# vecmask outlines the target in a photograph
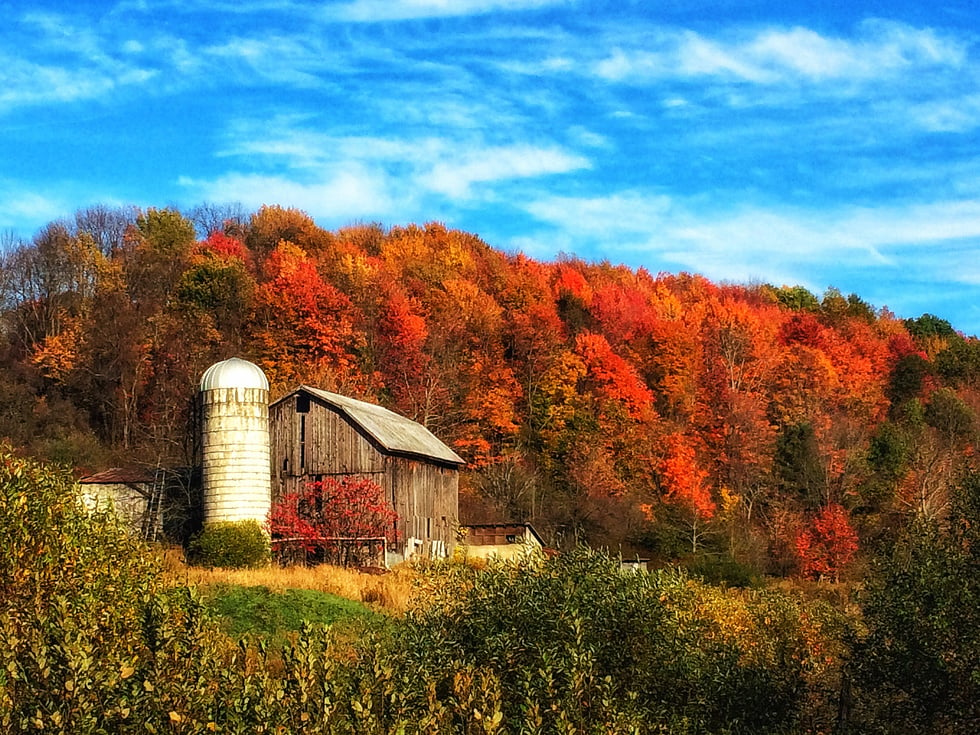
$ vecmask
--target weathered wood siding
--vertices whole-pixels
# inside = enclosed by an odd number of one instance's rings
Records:
[[[409,537],[427,541],[437,540],[446,544],[447,551],[451,551],[454,545],[458,515],[458,470],[408,458],[388,456],[386,460],[385,484],[390,490],[394,499],[393,504],[399,519],[399,536],[404,543]]]
[[[330,476],[361,476],[371,478],[383,488],[398,517],[397,526],[400,550],[410,537],[424,542],[423,553],[427,553],[433,541],[442,542],[447,552],[453,549],[458,516],[458,469],[433,461],[384,453],[359,427],[352,425],[345,415],[311,395],[300,392],[273,405],[270,410],[273,494],[277,497],[282,493],[298,491],[308,483]]]

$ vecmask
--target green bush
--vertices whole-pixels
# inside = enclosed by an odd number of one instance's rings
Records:
[[[159,559],[123,528],[113,513],[88,513],[81,504],[77,487],[68,471],[16,456],[8,448],[0,446],[0,611],[0,727],[0,732],[44,731],[57,733],[122,732],[163,720],[144,711],[164,670],[171,676],[166,660],[184,668],[205,624],[204,610],[187,594],[167,589],[161,580]]]
[[[507,732],[767,733],[789,731],[798,724],[817,665],[816,649],[822,642],[823,616],[785,595],[747,590],[723,590],[691,579],[679,571],[623,575],[616,561],[584,548],[537,563],[493,563],[485,569],[449,568],[437,585],[434,605],[410,615],[396,648],[385,657],[390,664],[421,672],[420,680],[433,682],[440,700],[452,699],[458,673],[479,674],[483,695],[495,700]]]
[[[206,526],[201,533],[192,540],[190,545],[191,561],[202,566],[228,568],[253,568],[267,565],[271,559],[269,537],[261,525],[252,519],[246,521],[213,523]]]
[[[351,627],[306,626],[290,644],[271,646],[266,639],[233,641],[220,632],[205,602],[193,590],[164,584],[154,555],[107,515],[90,515],[81,508],[69,474],[15,457],[0,447],[0,680],[0,732],[103,733],[327,733],[339,735],[559,733],[716,734],[830,731],[799,720],[812,690],[812,676],[828,658],[827,633],[834,616],[772,592],[722,590],[693,580],[680,573],[622,574],[614,560],[584,549],[554,558],[490,564],[486,569],[436,564],[423,578],[433,592],[427,604],[402,620]],[[301,618],[310,612],[309,600],[300,596]]]
[[[856,645],[851,670],[857,719],[868,731],[887,733],[928,732],[980,732],[980,533],[980,472],[967,476],[954,493],[949,518],[944,523],[918,518],[893,547],[875,559],[862,599],[867,635]]]

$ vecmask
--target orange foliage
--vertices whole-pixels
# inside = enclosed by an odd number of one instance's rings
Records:
[[[31,292],[6,309],[13,347],[4,365],[11,382],[24,374],[44,384],[21,391],[32,400],[56,383],[83,422],[89,419],[105,441],[134,447],[138,436],[162,437],[178,418],[166,409],[194,392],[193,375],[212,360],[239,352],[263,366],[276,393],[305,381],[379,401],[427,426],[469,460],[473,476],[517,450],[524,454],[541,494],[536,502],[558,529],[598,517],[604,500],[623,508],[659,483],[667,500],[693,510],[695,527],[716,515],[715,498],[737,497],[752,535],[779,539],[792,565],[796,524],[778,528],[777,516],[799,518],[816,499],[852,498],[866,485],[870,439],[884,422],[902,420],[891,400],[923,398],[944,385],[941,372],[928,362],[950,339],[913,340],[903,322],[887,312],[859,308],[839,294],[791,306],[785,292],[771,287],[717,286],[701,276],[661,274],[562,257],[552,264],[495,250],[473,235],[432,223],[385,229],[361,224],[330,234],[299,210],[267,205],[254,214],[237,239],[219,231],[193,246],[193,228],[174,213],[148,212],[88,278],[47,294]],[[943,500],[952,472],[939,436],[936,448],[920,441],[883,496],[862,514],[928,510]],[[780,441],[805,424],[814,434],[809,459],[822,479],[818,489],[777,464]],[[799,538],[816,560],[821,542],[812,530]],[[806,574],[834,574],[809,561]],[[57,237],[44,247],[66,247]]]
[[[715,515],[716,507],[706,482],[708,473],[701,469],[698,464],[695,451],[688,438],[675,434],[666,438],[666,454],[658,469],[667,498],[672,502],[690,508],[701,520],[709,520]]]
[[[259,287],[257,294],[257,306],[262,318],[254,334],[263,356],[260,361],[271,382],[281,387],[292,381],[300,382],[312,375],[330,380],[332,384],[324,387],[333,388],[349,379],[354,379],[355,351],[361,339],[355,329],[356,314],[349,298],[321,278],[312,259],[300,247],[282,241],[263,265],[268,280]]]

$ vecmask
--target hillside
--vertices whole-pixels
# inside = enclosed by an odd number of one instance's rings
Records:
[[[548,263],[495,249],[475,236],[433,224],[386,229],[368,224],[327,232],[299,210],[265,207],[250,215],[204,206],[186,215],[170,209],[131,210],[96,207],[79,212],[73,222],[55,222],[2,255],[3,326],[0,434],[28,453],[87,469],[110,463],[189,463],[195,451],[188,428],[199,375],[216,360],[238,354],[264,368],[275,399],[300,382],[377,402],[422,423],[468,460],[460,511],[466,521],[529,520],[557,547],[581,540],[659,559],[691,556],[717,566],[735,565],[747,572],[837,577],[861,551],[889,539],[915,516],[942,517],[961,470],[973,466],[980,404],[980,345],[929,314],[907,321],[830,288],[822,297],[793,286],[715,284],[693,274],[657,274],[567,257]]]

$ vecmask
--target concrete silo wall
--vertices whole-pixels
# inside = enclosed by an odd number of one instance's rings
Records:
[[[268,405],[268,390],[257,388],[240,388],[216,388],[202,392],[202,430],[204,505],[204,523],[251,520],[264,524],[267,520],[271,505],[271,480]]]

